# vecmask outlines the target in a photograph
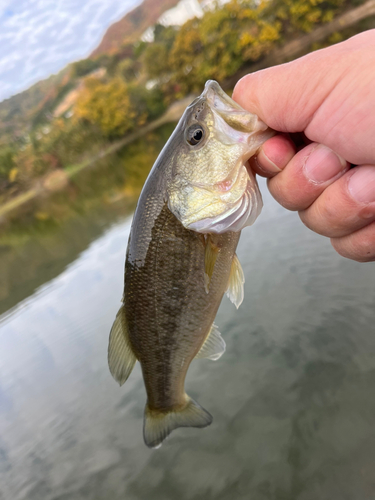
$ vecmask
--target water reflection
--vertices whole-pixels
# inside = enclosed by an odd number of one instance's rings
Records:
[[[183,499],[330,500],[369,500],[375,498],[375,442],[372,435],[375,422],[375,338],[374,331],[375,267],[347,261],[335,255],[325,240],[307,231],[292,213],[286,213],[265,194],[265,209],[257,224],[243,232],[238,253],[246,275],[245,301],[238,311],[225,298],[216,320],[227,341],[227,351],[220,361],[196,360],[189,369],[187,391],[214,415],[214,423],[207,429],[180,429],[158,450],[149,451],[143,444],[142,425],[145,395],[138,365],[121,390],[109,375],[106,359],[108,333],[118,308],[123,286],[124,253],[131,220],[113,212],[114,223],[79,255],[75,240],[71,240],[72,262],[1,318],[0,330],[0,498],[5,500],[158,499],[168,500]]]
[[[42,197],[22,208],[7,224],[0,224],[0,314],[6,311],[31,294],[42,284],[58,275],[94,240],[100,236],[107,227],[133,211],[141,188],[155,159],[172,131],[174,124],[167,124],[139,140],[93,164],[86,170],[73,177],[68,188],[61,192],[54,193],[48,197]]]

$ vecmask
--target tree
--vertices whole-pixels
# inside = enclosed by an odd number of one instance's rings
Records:
[[[180,95],[184,95],[189,92],[196,91],[202,88],[205,81],[205,77],[201,71],[204,66],[205,60],[203,52],[203,43],[199,27],[201,21],[195,18],[186,22],[180,29],[177,34],[169,58],[169,66],[172,73],[173,71],[172,79],[173,83],[178,87]]]
[[[164,73],[169,71],[168,64],[166,64],[168,57],[168,51],[166,46],[162,43],[158,43],[154,42],[149,44],[146,48],[143,54],[143,61],[145,69],[149,78],[157,78],[161,77]]]
[[[166,108],[162,91],[157,87],[150,89],[132,83],[128,88],[131,101],[137,115],[136,118],[137,125],[143,125],[146,121],[155,119],[161,115],[164,112]]]
[[[75,112],[77,117],[85,120],[99,127],[104,135],[108,137],[121,135],[134,127],[136,114],[131,104],[127,86],[123,79],[116,77],[107,82],[102,82],[96,78],[88,77],[85,81],[85,85],[78,98],[75,108]]]
[[[267,14],[273,16],[282,22],[284,34],[297,31],[310,32],[317,24],[331,21],[341,7],[346,3],[353,3],[343,0],[274,0],[266,6],[265,10]]]
[[[93,71],[99,67],[100,67],[100,63],[98,60],[88,59],[83,59],[72,64],[72,77],[75,78],[79,78],[84,76]]]
[[[5,182],[6,183],[9,181],[13,181],[14,172],[16,172],[14,158],[15,154],[15,150],[9,146],[5,146],[0,149],[0,181],[1,183]]]
[[[152,43],[148,43],[143,51],[142,58],[147,74],[150,78],[159,78],[164,75],[170,73],[170,70],[168,66],[168,59],[177,33],[174,27],[166,27],[157,23],[154,29],[154,40]]]
[[[169,61],[173,74],[172,78],[175,83],[181,85],[182,92],[195,91],[201,88],[207,79],[215,79],[222,80],[234,74],[249,59],[255,60],[267,53],[280,37],[281,22],[274,18],[269,19],[264,15],[266,2],[256,3],[250,0],[233,0],[219,8],[207,11],[201,19],[193,19],[183,25],[177,35],[171,52]]]
[[[141,67],[140,62],[136,60],[129,58],[125,58],[119,62],[116,68],[116,74],[124,79],[125,81],[130,82],[134,80],[138,77]]]

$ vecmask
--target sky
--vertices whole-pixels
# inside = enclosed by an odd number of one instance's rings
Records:
[[[34,83],[56,73],[70,62],[87,57],[99,43],[108,26],[120,18],[140,2],[140,0],[0,0],[0,101],[29,87]]]

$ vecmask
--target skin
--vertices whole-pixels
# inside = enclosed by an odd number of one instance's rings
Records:
[[[185,131],[199,121],[207,126],[210,121],[210,111],[205,98],[197,101],[195,105],[187,109],[167,144],[157,160],[144,186],[134,215],[125,264],[125,282],[123,302],[123,310],[130,346],[141,366],[147,394],[146,421],[144,437],[146,444],[151,447],[159,446],[163,440],[175,427],[188,426],[203,427],[211,423],[212,417],[201,408],[201,417],[192,421],[179,423],[166,420],[168,416],[185,410],[191,402],[185,392],[185,378],[190,364],[201,348],[209,333],[224,293],[228,286],[232,263],[241,232],[228,232],[208,236],[186,229],[168,207],[168,191],[177,172],[186,175],[200,167],[199,159],[213,163],[217,154],[225,155],[226,146],[222,146],[220,151],[210,152],[209,144],[201,155],[194,153],[200,149],[189,145],[185,139]],[[208,290],[205,283],[206,261],[206,249],[210,244],[217,254]],[[151,420],[160,432],[147,431]],[[164,426],[159,422],[164,418]]]
[[[313,231],[330,238],[334,249],[343,256],[361,262],[375,261],[375,30],[370,30],[339,44],[314,52],[292,62],[247,75],[238,82],[233,93],[233,99],[247,110],[257,114],[265,123],[280,133],[264,143],[251,166],[256,173],[267,178],[270,192],[279,203],[287,209],[297,211],[303,223]]]
[[[208,81],[203,94],[188,107],[154,165],[142,190],[134,216],[127,249],[123,303],[111,331],[108,357],[111,373],[121,385],[125,382],[137,359],[141,365],[147,396],[145,413],[144,436],[147,447],[158,447],[170,432],[179,427],[204,427],[212,423],[211,415],[185,394],[184,384],[190,363],[197,356],[218,359],[226,347],[215,328],[210,335],[215,316],[225,291],[238,308],[243,298],[243,284],[242,271],[235,255],[241,229],[258,215],[262,203],[255,181],[244,166],[248,159],[273,132],[254,115],[246,112],[227,96],[216,82]],[[190,223],[201,223],[202,219],[211,229],[208,235],[204,226],[192,231]]]
[[[186,404],[185,387],[185,378],[190,364],[200,349],[210,330],[228,283],[231,266],[240,233],[228,233],[212,236],[213,243],[219,250],[208,293],[206,293],[204,277],[205,267],[205,238],[198,233],[185,229],[168,208],[163,199],[166,191],[153,189],[154,185],[152,177],[142,194],[134,220],[125,269],[124,309],[133,351],[141,365],[147,394],[149,411],[166,413],[183,408]],[[145,259],[138,260],[145,251]],[[151,240],[147,239],[149,231],[152,236]]]

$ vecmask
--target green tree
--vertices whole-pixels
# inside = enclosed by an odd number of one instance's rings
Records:
[[[162,43],[167,47],[168,51],[172,48],[177,32],[175,28],[171,26],[167,26],[167,27],[160,24],[156,24],[154,28],[154,42],[158,43]]]
[[[15,157],[15,149],[9,146],[5,146],[0,149],[0,182],[6,182],[14,180],[10,178],[12,172],[15,167],[14,157]]]
[[[87,58],[89,59],[84,59],[76,62],[72,64],[72,77],[75,78],[79,78],[84,76],[93,71],[99,67],[100,67],[100,61],[91,59]]]
[[[169,58],[169,65],[172,75],[172,80],[175,85],[177,96],[186,95],[186,93],[201,89],[205,81],[205,77],[202,70],[205,64],[205,59],[203,51],[203,43],[200,31],[200,20],[193,19],[188,21],[181,27],[176,36]]]
[[[121,77],[125,79],[125,81],[129,82],[133,81],[137,79],[140,73],[141,69],[141,65],[139,61],[129,58],[125,58],[118,63],[116,70],[116,75]]]
[[[137,125],[142,125],[147,121],[155,119],[161,115],[165,111],[166,107],[164,96],[160,88],[156,87],[149,89],[141,85],[131,84],[128,88],[131,102],[136,112],[136,117]]]
[[[169,71],[168,65],[166,63],[168,59],[168,52],[167,48],[164,44],[160,43],[150,43],[143,53],[143,61],[146,72],[149,78],[159,78],[164,74]]]
[[[143,52],[142,57],[146,72],[149,78],[159,78],[164,75],[170,73],[170,70],[168,66],[168,60],[177,32],[173,27],[164,27],[163,25],[157,24],[154,29],[154,42],[147,44]]]

